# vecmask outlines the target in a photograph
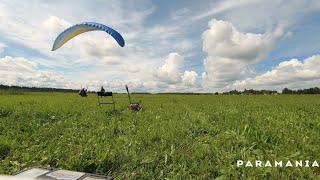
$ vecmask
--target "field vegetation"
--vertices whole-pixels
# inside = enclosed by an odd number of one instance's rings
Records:
[[[0,174],[10,174],[31,166],[41,166],[88,172],[113,176],[117,179],[194,179],[198,178],[209,179],[215,178],[222,179],[246,179],[251,178],[284,179],[306,179],[319,177],[320,168],[236,168],[237,159],[250,160],[289,160],[307,159],[320,161],[320,95],[251,95],[172,95],[136,94],[131,97],[136,100],[141,100],[143,108],[140,112],[131,112],[126,108],[128,101],[126,94],[115,94],[116,111],[112,111],[112,106],[98,107],[96,94],[90,94],[84,99],[73,93],[16,93],[0,92]]]

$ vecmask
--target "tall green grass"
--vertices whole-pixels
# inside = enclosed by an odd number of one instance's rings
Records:
[[[214,178],[229,179],[267,178],[271,179],[290,178],[302,179],[318,177],[320,168],[237,168],[235,163],[237,159],[250,160],[289,160],[301,159],[320,160],[320,96],[305,95],[293,96],[225,96],[203,95],[196,96],[188,95],[132,95],[133,99],[142,101],[143,110],[139,112],[130,112],[126,107],[128,103],[127,96],[123,94],[115,94],[117,112],[112,111],[112,106],[97,107],[97,98],[93,93],[86,98],[80,98],[76,94],[66,93],[34,93],[12,94],[1,93],[0,98],[0,174],[10,174],[31,166],[46,166],[114,176],[118,179],[165,179],[194,179],[199,178],[210,179]]]

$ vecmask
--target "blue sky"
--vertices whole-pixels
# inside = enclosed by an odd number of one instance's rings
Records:
[[[320,64],[319,47],[320,49],[319,22],[320,2],[311,0],[307,1],[294,0],[290,1],[276,0],[271,2],[266,0],[237,0],[167,1],[150,1],[146,0],[126,1],[112,0],[108,1],[96,0],[91,1],[85,0],[55,1],[33,0],[29,1],[7,0],[1,0],[0,8],[0,84],[29,86],[75,88],[86,87],[95,90],[102,86],[114,91],[123,91],[124,84],[128,84],[136,91],[163,92],[210,92],[249,88],[280,90],[285,87],[297,89],[315,86],[319,86],[320,76],[319,70]],[[105,24],[119,31],[124,37],[127,45],[123,48],[118,47],[114,40],[102,32],[92,32],[79,35],[55,52],[50,51],[55,37],[62,31],[73,24],[87,21],[93,21]]]

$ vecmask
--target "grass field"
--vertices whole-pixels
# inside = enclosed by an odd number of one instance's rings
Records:
[[[157,178],[182,179],[199,178],[210,179],[214,178],[227,179],[268,178],[272,179],[289,178],[305,179],[319,176],[320,168],[237,168],[235,163],[237,159],[252,160],[286,160],[307,159],[320,161],[320,96],[305,95],[253,96],[175,95],[133,95],[133,99],[142,100],[143,110],[134,114],[125,108],[128,103],[126,94],[115,94],[117,112],[111,112],[112,106],[97,107],[97,100],[95,95],[91,94],[86,98],[80,98],[76,94],[66,93],[29,93],[17,94],[0,93],[0,174],[10,174],[30,166],[47,166],[114,176],[117,179],[146,179]]]

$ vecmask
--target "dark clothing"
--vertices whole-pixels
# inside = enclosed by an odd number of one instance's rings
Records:
[[[83,87],[79,92],[79,95],[83,97],[86,97],[87,95],[87,89],[86,91]]]
[[[100,92],[105,92],[105,90],[102,85]]]

